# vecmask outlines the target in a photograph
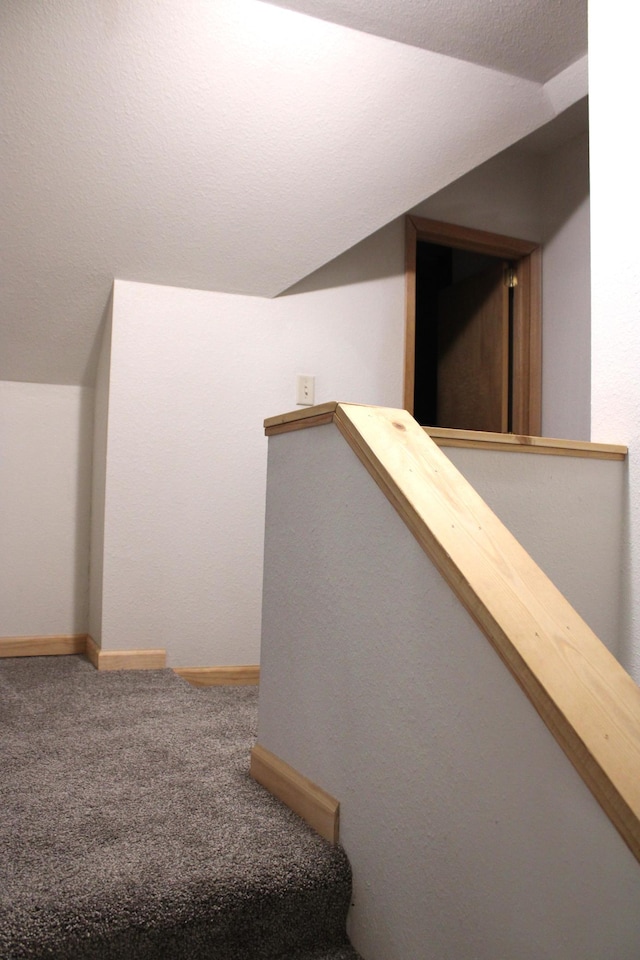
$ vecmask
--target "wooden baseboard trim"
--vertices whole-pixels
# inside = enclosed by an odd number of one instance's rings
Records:
[[[0,658],[84,654],[97,670],[143,669],[162,669],[166,667],[166,650],[154,649],[107,651],[102,650],[89,634],[16,637],[0,637]],[[259,685],[260,665],[234,665],[236,666],[174,668],[175,672],[194,686],[203,687],[225,685]]]
[[[166,665],[166,651],[162,649],[124,650],[119,651],[103,650],[97,645],[91,636],[87,636],[85,654],[90,661],[99,671],[110,670],[164,669]]]
[[[253,778],[304,820],[320,835],[335,845],[339,841],[339,802],[329,794],[261,745],[257,744],[252,748],[250,770]]]
[[[85,654],[87,658],[93,665],[97,669],[99,669],[99,661],[100,649],[91,636],[87,634],[86,643]]]
[[[259,685],[260,665],[239,665],[237,666],[205,667],[179,667],[173,668],[176,673],[192,685],[199,687],[230,685]]]
[[[0,658],[80,654],[85,652],[87,638],[86,634],[37,636],[23,637],[0,637]]]

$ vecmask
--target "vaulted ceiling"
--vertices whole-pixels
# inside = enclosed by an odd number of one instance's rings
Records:
[[[2,190],[0,208],[3,248],[0,294],[0,378],[58,383],[89,383],[98,329],[113,277],[272,297],[486,159],[552,120],[576,99],[586,47],[586,0],[289,0],[280,4],[249,0],[53,0],[41,3],[0,0],[0,43]]]
[[[280,6],[362,31],[539,82],[549,80],[583,55],[587,48],[587,0],[433,0],[269,0]]]

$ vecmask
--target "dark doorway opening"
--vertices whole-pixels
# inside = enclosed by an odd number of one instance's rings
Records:
[[[406,219],[406,284],[405,407],[424,426],[537,436],[540,432],[541,404],[541,252],[537,243],[411,216]]]
[[[511,383],[513,331],[513,299],[509,285],[509,262],[500,257],[450,247],[420,240],[417,244],[416,268],[415,355],[414,415],[420,423],[439,427],[503,432],[512,430],[512,396]]]

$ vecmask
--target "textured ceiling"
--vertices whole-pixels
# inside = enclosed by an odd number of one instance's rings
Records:
[[[583,55],[587,48],[587,0],[318,0],[268,0],[278,5],[355,29],[485,66],[528,79],[545,82]]]
[[[565,83],[556,88],[297,13],[260,0],[111,0],[50,0],[46,3],[0,1],[0,148],[1,152],[0,213],[3,247],[0,289],[0,378],[59,383],[90,382],[99,325],[113,278],[269,296],[275,295],[481,162],[545,124],[561,110]],[[482,7],[489,22],[494,8],[501,10],[493,29],[503,37],[503,5],[493,0],[450,0],[446,10]],[[560,67],[575,56],[574,30],[553,61]],[[563,37],[564,13],[556,12],[555,25]],[[433,3],[399,5],[432,12]],[[571,8],[574,0],[564,0],[551,8]],[[540,13],[540,0],[529,4]]]

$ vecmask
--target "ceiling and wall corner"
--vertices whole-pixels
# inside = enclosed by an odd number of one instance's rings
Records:
[[[585,50],[586,0],[495,3],[484,0],[409,5],[423,23],[422,32],[397,36],[383,23],[400,23],[404,4],[356,4],[345,27],[328,0],[300,13],[258,0],[187,0],[178,6],[166,0],[125,0],[118,4],[88,5],[80,0],[55,0],[46,4],[4,4],[0,9],[0,81],[5,92],[0,109],[3,172],[0,221],[4,239],[3,280],[0,292],[0,379],[68,384],[93,383],[99,325],[113,278],[270,297],[284,290],[483,161],[552,119],[584,80],[578,63]],[[549,79],[566,70],[565,80]]]

